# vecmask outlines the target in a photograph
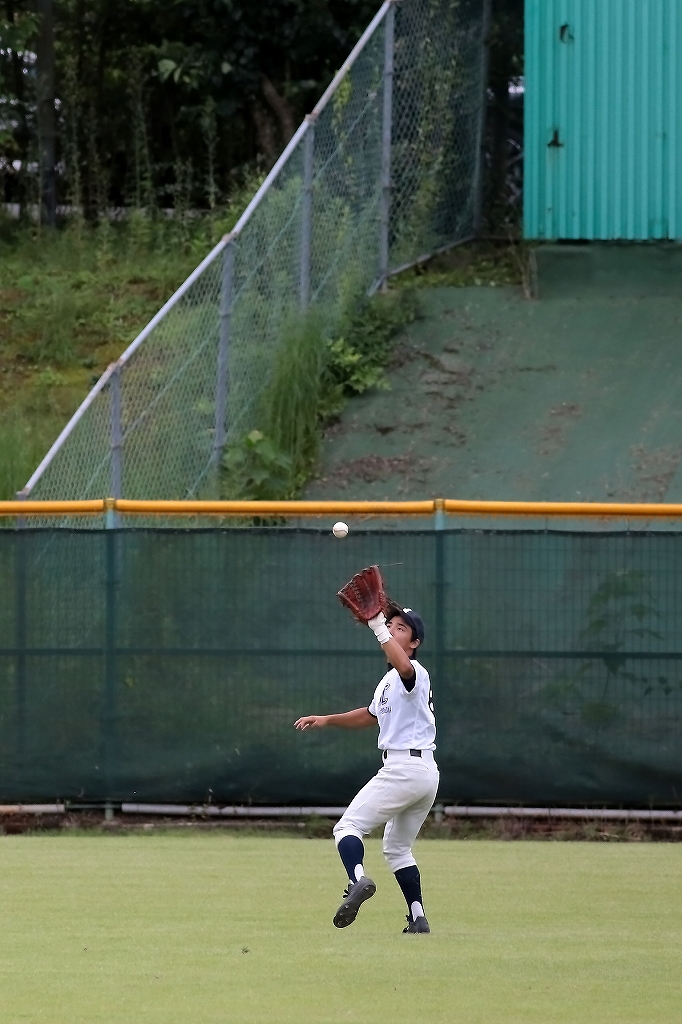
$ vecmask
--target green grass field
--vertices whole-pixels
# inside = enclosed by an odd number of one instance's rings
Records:
[[[367,863],[379,889],[350,928],[336,931],[330,922],[344,884],[332,842],[326,840],[233,836],[213,832],[184,834],[13,836],[0,838],[0,1022],[202,1024],[209,1022],[308,1022],[496,1024],[679,1022],[682,954],[682,850],[675,845],[423,840],[419,847],[427,910],[433,929],[431,936],[402,936],[403,898],[381,859],[378,841],[369,841]]]

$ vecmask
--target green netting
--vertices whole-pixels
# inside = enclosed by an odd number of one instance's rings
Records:
[[[341,543],[322,530],[70,530],[0,532],[0,564],[6,594],[0,614],[0,802],[54,799],[333,805],[346,803],[378,765],[375,734],[331,730],[300,734],[291,727],[298,715],[346,710],[368,703],[384,665],[370,631],[356,627],[334,597],[339,586],[364,564],[381,563],[392,596],[422,612],[428,630],[422,660],[433,676],[443,800],[471,803],[678,805],[682,791],[682,533],[607,534],[482,531],[354,532]]]
[[[378,284],[383,274],[471,236],[476,231],[483,91],[484,4],[478,0],[405,0],[396,7],[392,78],[386,51],[388,13],[378,21],[351,69],[339,77],[330,100],[295,139],[286,160],[259,192],[258,201],[225,248],[218,247],[208,263],[93,400],[27,491],[35,499],[73,499],[105,496],[176,499],[216,495],[216,450],[258,425],[258,401],[269,378],[283,334],[303,308],[315,308],[330,337],[349,303]],[[383,91],[393,99],[388,152],[381,144],[388,124]],[[381,216],[382,202],[388,202],[388,222]],[[382,266],[383,247],[388,246],[388,267]]]

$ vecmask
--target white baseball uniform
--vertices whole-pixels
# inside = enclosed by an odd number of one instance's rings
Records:
[[[382,752],[383,765],[377,774],[357,794],[333,830],[337,845],[344,836],[353,835],[361,839],[380,824],[385,824],[383,843],[384,856],[393,872],[415,864],[411,847],[435,799],[439,782],[439,773],[434,757],[436,727],[429,674],[419,662],[412,659],[416,679],[409,691],[395,668],[390,669],[378,685],[368,711],[377,718],[379,727],[378,747]]]

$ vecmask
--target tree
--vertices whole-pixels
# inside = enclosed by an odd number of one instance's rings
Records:
[[[56,213],[55,134],[55,61],[53,5],[52,0],[37,0],[37,11],[39,18],[36,53],[36,97],[39,171],[39,194],[41,222],[50,227],[55,227]]]

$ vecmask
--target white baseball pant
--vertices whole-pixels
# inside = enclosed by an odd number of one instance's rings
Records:
[[[422,757],[414,757],[407,751],[389,751],[384,764],[377,774],[360,790],[333,829],[336,845],[344,836],[351,835],[361,839],[379,825],[385,824],[383,839],[383,854],[392,872],[416,864],[412,853],[412,846],[426,817],[434,803],[439,783],[439,773],[431,751],[422,751]]]

